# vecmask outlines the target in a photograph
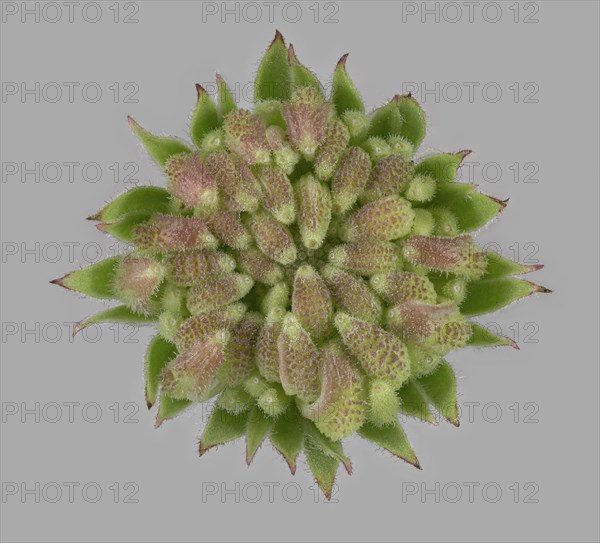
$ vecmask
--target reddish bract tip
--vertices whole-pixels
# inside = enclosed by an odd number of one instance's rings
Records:
[[[198,97],[198,99],[201,95],[206,94],[206,91],[200,84],[196,83],[195,86]]]
[[[271,45],[272,45],[279,41],[280,42],[285,45],[285,41],[283,36],[279,30],[276,30],[274,39],[273,40]]]
[[[61,277],[50,281],[51,284],[55,284],[67,289],[72,290],[64,282],[66,279],[70,274],[67,274]]]
[[[339,60],[336,66],[336,68],[346,69],[345,68],[346,62],[349,55],[349,53],[345,53]]]
[[[461,162],[468,156],[472,153],[472,150],[468,149],[464,149],[454,153],[455,155],[460,157],[460,160]]]
[[[95,225],[97,229],[103,232],[107,232],[108,230],[109,223],[100,223]]]
[[[295,53],[295,51],[293,45],[291,42],[288,48],[288,60],[289,64],[291,64],[295,62],[298,63],[298,59]]]
[[[533,293],[551,293],[554,291],[552,290],[547,288],[541,285],[540,285],[530,282],[530,286],[531,284],[533,288]]]
[[[140,127],[140,125],[135,121],[131,115],[127,115],[127,120],[130,125],[133,129],[139,129]]]

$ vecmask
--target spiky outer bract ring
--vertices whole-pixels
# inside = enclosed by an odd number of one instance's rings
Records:
[[[425,113],[413,97],[397,95],[367,116],[361,96],[347,73],[345,54],[335,68],[330,96],[278,33],[261,61],[255,80],[255,110],[239,109],[224,80],[217,75],[218,103],[199,85],[191,125],[192,147],[176,139],[152,135],[129,117],[131,127],[168,178],[167,188],[139,187],[126,191],[92,217],[100,229],[130,244],[131,251],[75,272],[53,282],[97,298],[116,299],[124,303],[80,322],[75,331],[102,322],[156,322],[158,331],[146,354],[146,400],[150,408],[158,401],[157,425],[193,404],[216,398],[214,409],[200,439],[200,452],[246,435],[248,463],[267,436],[294,472],[298,454],[304,449],[309,468],[328,497],[340,462],[351,472],[340,440],[356,433],[418,467],[418,461],[398,421],[399,413],[436,423],[432,408],[458,427],[455,375],[444,357],[453,350],[469,346],[516,345],[478,326],[468,318],[498,309],[522,297],[547,289],[513,276],[535,270],[479,248],[470,234],[496,217],[507,203],[479,192],[474,185],[456,182],[458,167],[470,151],[434,154],[414,160],[425,135]]]

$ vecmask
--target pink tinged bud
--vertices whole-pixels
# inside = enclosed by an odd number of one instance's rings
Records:
[[[298,268],[295,275],[292,297],[292,311],[305,330],[309,332],[315,341],[319,341],[325,337],[330,330],[333,313],[333,307],[331,297],[326,284],[316,271],[310,265],[303,265]]]
[[[362,425],[365,419],[365,404],[362,391],[362,378],[349,362],[341,346],[336,343],[332,343],[325,346],[321,354],[320,365],[320,376],[321,390],[318,399],[313,403],[302,407],[303,415],[314,421],[320,432],[334,441],[338,440],[351,435]]]
[[[400,196],[390,196],[385,198],[366,204],[347,219],[341,228],[340,237],[346,241],[389,241],[406,236],[411,232],[414,220],[414,212],[410,204]]]
[[[188,308],[192,314],[197,314],[206,313],[217,308],[224,306],[239,300],[245,296],[251,289],[254,284],[253,280],[247,275],[235,273],[221,276],[215,279],[208,279],[190,288],[187,302]]]
[[[231,387],[241,385],[245,379],[247,379],[255,368],[255,351],[256,343],[262,324],[262,316],[258,313],[247,313],[233,330],[225,351],[225,361],[219,374],[220,380]]]
[[[134,229],[133,242],[137,249],[154,253],[158,252],[177,251],[192,249],[213,248],[217,246],[217,241],[208,228],[204,220],[196,218],[192,218],[159,214],[155,214],[148,222],[139,225]]]
[[[165,171],[169,181],[169,189],[173,196],[177,198],[187,207],[205,206],[210,208],[217,204],[218,198],[217,184],[215,179],[209,172],[200,155],[198,154],[180,154],[170,157],[166,164]]]
[[[278,339],[282,329],[282,324],[285,313],[285,309],[274,309],[269,312],[257,339],[256,350],[256,357],[255,361],[260,373],[268,382],[280,382],[279,368]]]
[[[472,333],[470,324],[461,316],[457,306],[451,303],[435,305],[411,301],[396,305],[388,311],[388,327],[404,339],[419,343],[425,343],[433,346],[437,344],[448,350],[462,347],[466,345]]]
[[[287,225],[291,224],[295,219],[296,213],[294,195],[292,186],[286,174],[278,166],[267,166],[262,168],[258,176],[258,179],[262,186],[262,191],[263,195],[262,202],[264,207],[280,222]]]
[[[117,297],[124,302],[135,312],[143,314],[149,314],[152,309],[152,296],[157,290],[162,281],[165,274],[165,268],[161,263],[157,262],[150,258],[131,255],[126,255],[120,261],[115,271],[114,282],[114,290]]]
[[[224,127],[226,144],[230,150],[241,157],[250,164],[268,163],[270,159],[270,150],[266,135],[264,123],[262,119],[247,110],[240,109],[232,111],[224,118]]]
[[[350,134],[345,124],[339,118],[333,118],[329,124],[325,138],[318,148],[316,153],[314,166],[316,175],[320,180],[325,181],[330,179],[334,173],[338,165],[340,159],[350,140]]]
[[[295,90],[290,102],[282,104],[283,113],[287,126],[289,138],[293,146],[308,160],[312,160],[319,145],[326,137],[327,126],[332,112],[332,107],[314,87],[302,87]]]
[[[368,180],[371,169],[371,162],[367,153],[362,149],[358,147],[352,147],[341,160],[340,165],[333,178],[331,185],[333,208],[334,214],[342,214],[349,210],[354,204],[365,187]]]
[[[300,155],[294,150],[286,140],[285,132],[278,126],[269,126],[266,130],[267,138],[270,148],[272,149],[275,163],[281,168],[283,172],[289,175],[293,172],[295,166],[300,159]]]
[[[397,389],[408,379],[410,372],[410,362],[406,347],[396,336],[383,330],[377,326],[366,322],[343,313],[337,313],[335,317],[335,325],[344,343],[350,352],[358,361],[368,376],[388,381]]]
[[[234,271],[236,264],[235,260],[231,256],[219,251],[204,251],[200,250],[187,253],[178,253],[170,255],[164,260],[169,270],[169,279],[178,286],[190,286],[211,276],[225,274]]]
[[[252,236],[242,222],[239,213],[232,211],[219,210],[214,212],[206,219],[209,227],[219,241],[235,249],[243,250],[248,248],[252,242]]]
[[[212,391],[217,387],[216,376],[224,360],[225,346],[229,338],[229,332],[219,331],[213,335],[194,344],[189,350],[178,356],[167,366],[162,375],[162,384],[163,390],[169,397],[181,400],[185,399],[197,402],[205,401]]]
[[[240,160],[235,158],[223,151],[218,151],[208,156],[207,163],[208,168],[217,181],[219,188],[225,196],[225,201],[228,208],[233,211],[245,211],[252,212],[256,210],[261,196],[260,186],[250,170],[247,164]]]
[[[269,285],[274,285],[283,279],[284,275],[282,267],[262,253],[258,248],[251,248],[240,252],[236,256],[240,270],[251,277],[255,281]]]
[[[329,254],[329,261],[334,265],[361,275],[366,276],[391,271],[396,271],[401,265],[400,251],[398,247],[392,243],[388,242],[381,242],[377,243],[351,243],[340,245],[331,250]]]
[[[378,161],[373,169],[365,190],[364,200],[371,201],[383,197],[398,193],[406,184],[411,178],[414,172],[414,163],[399,155],[390,155]]]
[[[370,278],[370,284],[374,289],[386,302],[394,304],[406,301],[418,301],[432,304],[436,302],[437,294],[431,281],[425,276],[410,272],[390,272],[392,273],[379,274],[375,275]]]
[[[306,175],[296,182],[295,186],[296,190],[298,205],[298,226],[304,246],[309,249],[317,249],[323,244],[331,221],[331,196],[327,187],[322,183],[317,180],[311,175]]]
[[[265,212],[258,212],[248,218],[248,225],[260,250],[268,257],[284,265],[290,265],[297,259],[297,250],[291,235],[288,229],[269,214]]]
[[[341,310],[351,315],[371,323],[379,323],[382,313],[382,305],[380,300],[363,279],[351,273],[342,270],[328,264],[321,272],[326,281],[337,307]]]
[[[485,271],[487,260],[485,252],[478,248],[471,237],[466,235],[453,238],[444,238],[420,236],[414,236],[405,241],[403,254],[407,261],[417,265],[422,265],[434,270],[456,274],[471,279],[476,279],[482,276]]]
[[[308,333],[302,327],[298,319],[293,314],[286,314],[278,340],[279,365],[281,382],[285,391],[289,395],[296,395],[300,400],[311,402],[317,399],[320,390],[319,377],[319,351],[312,341]]]
[[[183,352],[187,351],[196,343],[214,334],[219,330],[231,330],[241,319],[245,312],[245,306],[241,303],[237,303],[221,308],[210,313],[194,316],[187,319],[183,322],[177,331],[174,340],[179,352]]]

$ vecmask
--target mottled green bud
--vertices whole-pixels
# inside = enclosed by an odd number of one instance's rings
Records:
[[[217,281],[208,278],[190,288],[188,295],[188,308],[192,314],[206,313],[218,308],[239,300],[245,296],[250,290],[254,284],[253,280],[247,275],[237,273],[225,274]]]
[[[262,201],[263,206],[280,222],[287,225],[291,224],[295,220],[296,212],[296,208],[293,189],[289,180],[283,170],[276,166],[266,166],[261,169],[258,175],[258,179],[261,184],[263,196]]]
[[[224,152],[214,152],[207,159],[207,165],[213,176],[216,178],[219,189],[223,192],[226,205],[230,210],[251,212],[256,210],[260,199],[262,195],[259,184],[246,163],[238,159],[234,159],[228,154]]]
[[[282,384],[287,395],[295,395],[302,400],[309,402],[314,401],[318,396],[319,392],[318,363],[319,351],[297,318],[291,314],[287,314],[283,320],[281,333],[278,339],[278,347],[280,367],[279,371]]]
[[[419,236],[413,236],[404,243],[403,254],[405,258],[412,263],[425,266],[433,270],[454,273],[469,279],[475,279],[483,275],[487,262],[485,253],[477,247],[470,236],[461,236],[453,238],[442,238]]]
[[[116,268],[114,279],[114,290],[116,297],[122,301],[135,312],[147,314],[153,311],[152,296],[157,290],[163,279],[166,271],[164,265],[149,258],[136,256],[131,254],[123,257]]]
[[[352,242],[356,241],[373,242],[394,240],[408,235],[412,229],[414,218],[414,213],[409,203],[404,199],[398,196],[389,196],[365,205],[347,219],[340,230],[340,236],[343,240]]]
[[[202,158],[199,154],[179,154],[170,157],[167,162],[165,168],[166,175],[169,179],[169,189],[174,196],[183,202],[184,206],[193,208],[197,206],[210,207],[216,206],[218,200],[217,183],[213,176],[211,175]]]
[[[384,197],[396,194],[404,188],[413,174],[414,168],[413,163],[398,155],[390,155],[378,161],[374,167],[366,187],[365,191],[361,196],[361,201],[372,201]]]
[[[189,350],[175,358],[165,369],[162,375],[162,387],[166,394],[175,399],[185,399],[193,401],[203,401],[209,397],[218,386],[216,376],[224,358],[225,346],[229,338],[229,333],[219,331],[213,335],[194,344]]]
[[[437,295],[433,285],[427,277],[411,272],[391,272],[373,275],[370,279],[370,283],[373,289],[388,303],[395,304],[407,301],[418,301],[426,303],[435,303]]]
[[[213,249],[217,245],[217,240],[209,230],[203,219],[156,214],[147,222],[139,225],[134,229],[133,242],[138,249],[144,252],[151,253],[207,248]]]
[[[322,274],[326,281],[334,300],[336,307],[349,314],[362,320],[376,324],[380,321],[382,314],[382,303],[376,294],[371,290],[366,282],[361,278],[353,274],[337,268],[331,265],[327,265],[322,269]]]
[[[394,335],[374,325],[348,315],[344,313],[337,313],[335,317],[335,325],[344,343],[350,352],[357,360],[367,375],[388,381],[394,388],[398,388],[410,376],[410,363],[405,345]]]
[[[270,159],[270,149],[266,137],[264,121],[259,117],[246,110],[241,109],[232,111],[226,116],[224,120],[225,142],[228,148],[241,157],[249,164],[254,164],[267,163]]]
[[[294,90],[290,102],[284,103],[282,107],[290,141],[294,147],[298,151],[308,160],[312,160],[319,145],[324,141],[331,114],[331,105],[325,101],[322,95],[312,87],[302,87]]]
[[[164,262],[168,268],[170,275],[174,284],[181,286],[190,286],[212,275],[225,274],[234,271],[236,264],[235,260],[229,255],[220,251],[213,251],[200,250],[183,253],[177,253],[169,255],[165,258]]]
[[[304,246],[309,249],[318,249],[323,243],[328,230],[331,219],[331,196],[329,190],[324,184],[317,180],[311,175],[307,175],[297,181],[295,185],[298,204],[298,226]]]
[[[315,159],[314,169],[317,176],[320,180],[325,181],[329,180],[336,171],[340,159],[348,144],[350,139],[350,135],[345,125],[341,120],[334,118],[329,124],[325,138],[318,147]]]
[[[207,223],[211,231],[219,241],[232,248],[243,250],[248,248],[252,242],[252,237],[247,229],[242,222],[239,213],[234,211],[218,210],[210,215],[207,219]]]
[[[334,214],[341,214],[346,212],[353,206],[365,187],[371,170],[371,164],[370,159],[366,152],[358,147],[352,147],[341,160],[340,165],[334,176],[331,184],[332,210]]]
[[[388,271],[392,271],[398,268],[401,262],[400,253],[400,249],[392,243],[386,242],[380,242],[378,243],[351,243],[339,245],[330,251],[329,256],[329,261],[334,265],[361,275],[371,275]]]
[[[278,264],[269,258],[257,248],[250,248],[250,249],[239,251],[236,256],[237,262],[241,271],[249,276],[255,281],[269,285],[274,285],[283,279],[284,275],[283,268]]]
[[[295,275],[292,296],[292,311],[303,327],[315,341],[321,340],[329,333],[333,314],[333,307],[331,297],[326,284],[312,266],[304,265],[298,268]]]
[[[297,259],[297,250],[291,235],[288,229],[269,214],[265,212],[258,212],[247,218],[247,223],[254,237],[259,249],[268,257],[284,265],[289,265]]]
[[[251,313],[246,313],[231,332],[231,336],[228,342],[225,350],[224,361],[219,373],[219,379],[230,387],[235,387],[242,384],[252,373],[254,369],[255,352],[256,342],[262,325],[263,319],[261,315],[255,311]]]

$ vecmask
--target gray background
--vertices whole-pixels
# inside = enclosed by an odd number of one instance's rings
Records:
[[[495,7],[484,2],[455,22],[456,11],[440,12],[440,18],[401,15],[422,2],[337,2],[338,11],[322,6],[316,24],[313,2],[302,3],[302,18],[291,24],[276,6],[273,22],[250,11],[222,22],[218,14],[202,20],[202,2],[138,1],[137,23],[113,23],[112,2],[102,2],[103,18],[95,24],[85,22],[76,7],[74,21],[36,22],[10,15],[2,25],[2,82],[50,83],[95,82],[103,89],[102,99],[92,104],[76,92],[73,103],[8,94],[2,101],[2,163],[96,163],[103,169],[100,181],[91,183],[76,169],[72,184],[65,173],[53,184],[41,176],[3,175],[2,184],[2,483],[45,488],[36,504],[34,495],[8,494],[2,502],[2,541],[598,541],[598,2],[545,2],[524,4],[517,23],[512,2],[501,2],[502,18],[495,23],[485,21],[496,17]],[[217,69],[233,85],[251,81],[259,57],[277,27],[295,46],[300,58],[326,80],[341,54],[350,51],[348,68],[370,106],[378,106],[411,81],[446,90],[425,100],[430,129],[421,152],[474,148],[470,161],[499,163],[503,173],[497,182],[485,181],[492,170],[472,170],[482,190],[511,201],[501,218],[478,235],[482,242],[496,241],[506,256],[532,257],[547,266],[530,278],[555,290],[554,294],[529,298],[481,321],[498,323],[505,335],[521,334],[521,349],[465,350],[450,357],[459,377],[463,421],[459,430],[443,422],[437,428],[411,421],[404,425],[424,469],[421,473],[355,437],[346,442],[356,473],[339,475],[340,486],[331,504],[316,497],[304,462],[293,479],[271,446],[263,446],[250,469],[245,466],[242,440],[198,459],[195,443],[202,426],[202,411],[190,412],[156,430],[143,402],[143,355],[152,331],[103,328],[70,342],[66,324],[102,309],[104,304],[51,287],[47,281],[89,262],[98,247],[109,255],[114,244],[83,218],[130,185],[114,182],[111,163],[137,162],[139,183],[163,184],[162,176],[131,135],[124,117],[129,113],[150,130],[186,137],[187,118],[195,100],[193,82],[210,83]],[[115,82],[138,84],[137,103],[127,103],[108,88]],[[502,98],[494,103],[479,91],[469,101],[466,83],[503,89]],[[80,484],[71,504],[66,495],[52,504],[54,485],[68,482]],[[102,498],[94,504],[83,499],[80,489],[89,482],[102,489]],[[523,183],[524,163],[533,162],[538,183]],[[128,482],[138,485],[137,503],[124,503]],[[38,401],[40,418],[9,414],[16,409],[35,409]],[[81,410],[86,401],[101,406],[101,419],[93,424],[94,406]],[[71,423],[64,402],[79,402]],[[55,402],[63,407],[62,417],[52,424]],[[202,497],[208,483],[216,483],[217,494]],[[509,167],[516,162],[522,178],[516,183]],[[472,501],[466,492],[470,483],[477,485]],[[517,99],[510,87],[516,82],[522,93]],[[288,20],[297,16],[294,5],[285,14]],[[456,85],[463,89],[463,98],[455,100]],[[69,256],[65,242],[78,243]],[[131,424],[122,421],[136,407]],[[270,501],[267,484],[277,485]],[[425,3],[431,9],[443,9],[437,2]],[[121,490],[116,504],[112,484]],[[403,498],[403,489],[419,489]],[[327,14],[338,22],[323,22]]]

